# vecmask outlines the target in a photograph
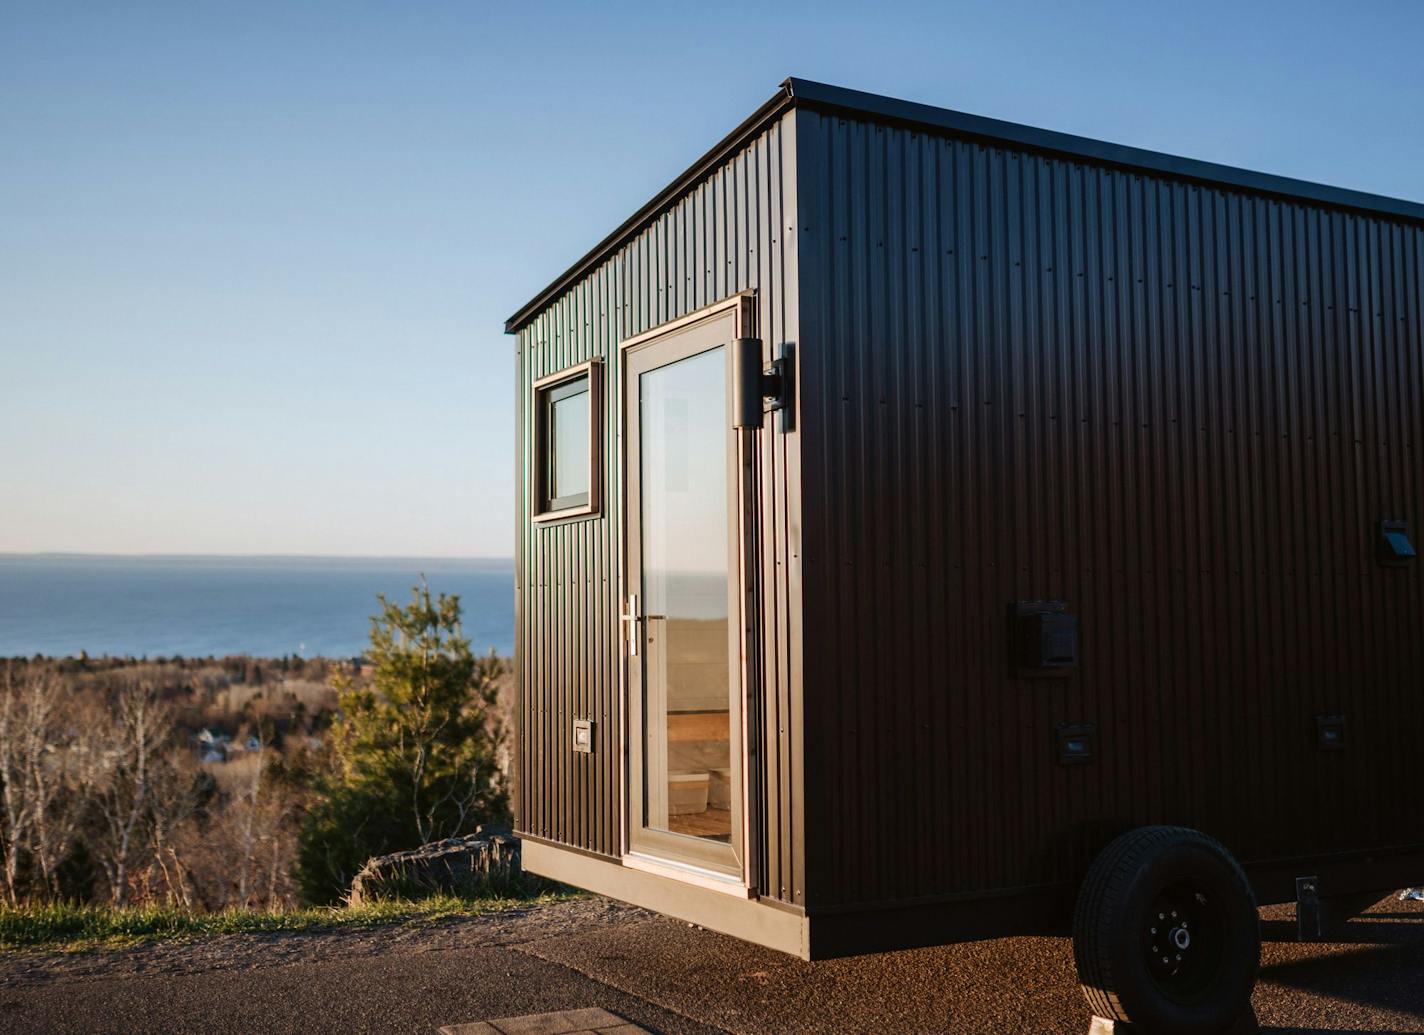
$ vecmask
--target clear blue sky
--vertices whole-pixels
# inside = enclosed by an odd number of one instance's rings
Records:
[[[0,8],[0,551],[206,552],[494,556],[512,549],[512,347],[501,321],[795,74],[1064,131],[1424,201],[1424,2],[1385,2],[777,4],[183,3],[74,4],[7,0]]]

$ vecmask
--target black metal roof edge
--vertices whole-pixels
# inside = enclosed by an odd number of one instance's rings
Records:
[[[505,333],[514,333],[662,210],[676,196],[795,104],[855,116],[869,116],[892,123],[935,129],[968,138],[1011,145],[1039,152],[1250,191],[1424,223],[1424,204],[1156,152],[1038,128],[826,84],[790,76],[774,96],[505,322]]]
[[[547,287],[505,321],[505,333],[515,333],[554,299],[601,261],[627,238],[655,218],[664,207],[712,168],[724,161],[728,155],[738,150],[773,120],[781,116],[792,104],[788,78],[777,93],[702,156],[665,188],[589,251]]]
[[[947,131],[958,136],[1013,145],[1031,150],[1202,182],[1410,220],[1424,222],[1424,204],[1156,152],[1033,127],[791,77],[784,85],[791,93],[796,104],[853,115],[870,115],[880,120]]]

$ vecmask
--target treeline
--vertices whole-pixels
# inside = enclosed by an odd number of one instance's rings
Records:
[[[111,673],[128,669],[158,667],[176,674],[195,673],[209,681],[215,674],[231,682],[257,686],[289,679],[302,679],[324,683],[334,671],[359,671],[365,661],[360,657],[336,660],[323,657],[307,658],[296,655],[273,658],[257,658],[245,655],[200,658],[184,656],[163,657],[103,656],[92,657],[83,651],[78,657],[53,658],[43,655],[5,659],[20,665],[30,662],[49,665],[62,674],[91,673]]]
[[[119,905],[156,901],[203,909],[243,906],[281,907],[297,900],[291,870],[296,837],[314,782],[328,751],[322,737],[334,706],[311,709],[293,697],[267,708],[255,693],[234,710],[220,696],[231,687],[195,687],[191,673],[165,662],[83,668],[49,661],[8,662],[0,673],[0,870],[5,898],[12,904],[39,899],[100,901]],[[225,726],[216,744],[229,740],[243,747],[218,765],[203,762],[215,752],[199,734]]]
[[[151,687],[173,711],[173,719],[180,732],[195,736],[205,730],[233,741],[247,738],[259,724],[268,724],[279,739],[292,730],[317,733],[330,722],[337,696],[330,682],[338,675],[350,675],[362,680],[370,665],[363,659],[338,660],[296,657],[268,659],[234,656],[219,658],[174,658],[90,657],[83,655],[77,658],[26,658],[0,659],[0,667],[19,672],[49,672],[74,689],[102,697],[119,684],[137,682]]]
[[[507,813],[499,688],[507,667],[497,657],[474,657],[460,631],[459,599],[431,596],[420,586],[405,609],[382,600],[367,659],[195,659],[37,658],[0,661],[0,891],[10,904],[57,899],[129,904],[164,903],[199,910],[245,907],[271,909],[338,900],[366,857],[465,832]]]

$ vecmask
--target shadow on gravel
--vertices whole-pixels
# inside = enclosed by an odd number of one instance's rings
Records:
[[[1399,914],[1408,920],[1393,921],[1385,918],[1390,914],[1371,914],[1366,920],[1351,920],[1344,926],[1339,935],[1316,945],[1389,945],[1401,948],[1424,947],[1424,920],[1417,915]],[[1297,929],[1295,921],[1272,920],[1260,922],[1262,942],[1279,943],[1297,943]]]
[[[1424,944],[1372,947],[1331,953],[1327,955],[1263,966],[1260,972],[1261,982],[1309,991],[1314,994],[1388,1010],[1414,1017],[1424,1017],[1424,1008],[1419,1001],[1419,974],[1424,965]]]

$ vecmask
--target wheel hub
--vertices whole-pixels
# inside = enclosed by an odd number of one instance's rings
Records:
[[[1148,914],[1144,941],[1149,973],[1160,988],[1175,998],[1190,999],[1203,990],[1215,974],[1220,962],[1223,945],[1223,925],[1219,907],[1199,889],[1179,885],[1167,889],[1157,898]]]

